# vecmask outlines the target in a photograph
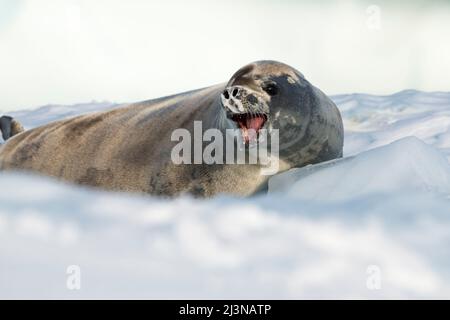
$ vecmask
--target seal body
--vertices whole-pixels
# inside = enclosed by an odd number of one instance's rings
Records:
[[[328,97],[308,82],[300,72],[284,64],[273,61],[260,61],[248,65],[237,71],[227,83],[176,95],[122,106],[109,111],[94,113],[51,123],[13,136],[0,150],[0,170],[25,170],[60,178],[66,181],[113,190],[137,192],[165,196],[174,196],[186,193],[202,197],[207,197],[222,193],[246,196],[254,194],[266,187],[269,176],[261,175],[261,164],[240,164],[216,163],[174,164],[172,150],[180,141],[173,141],[173,130],[182,129],[192,134],[195,141],[195,122],[201,123],[203,130],[214,129],[224,132],[228,129],[240,130],[244,145],[258,144],[258,135],[261,129],[279,130],[279,151],[280,171],[341,157],[343,145],[343,125],[338,109]]]

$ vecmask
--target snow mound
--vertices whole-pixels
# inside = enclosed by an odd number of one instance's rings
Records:
[[[46,178],[10,173],[0,173],[0,190],[14,190],[14,193],[0,192],[0,298],[89,298],[226,299],[355,298],[450,297],[450,278],[448,248],[450,244],[450,228],[449,201],[418,193],[383,195],[372,195],[366,199],[353,199],[332,205],[327,201],[305,202],[298,198],[273,195],[251,199],[219,198],[204,201],[185,198],[166,200],[97,191],[66,185]],[[72,290],[66,285],[74,266],[81,271],[80,290]],[[374,287],[373,275],[380,283]]]
[[[0,171],[0,298],[180,298],[204,299],[361,298],[450,298],[450,234],[449,165],[445,157],[450,158],[450,93],[435,92],[429,93],[408,90],[387,96],[352,94],[332,97],[342,112],[345,131],[344,158],[287,172],[271,179],[269,195],[245,199],[222,197],[206,200],[183,198],[168,200],[118,193],[103,192],[65,184],[43,177]],[[107,110],[117,105],[106,103],[91,103],[68,106],[51,105],[36,109],[11,113],[28,128],[91,111]],[[81,290],[67,288],[70,266],[78,266],[81,271]]]
[[[391,95],[379,96],[364,94],[349,94],[333,96],[333,100],[341,111],[344,123],[345,135],[344,155],[352,155],[387,144],[404,137],[415,136],[443,151],[450,160],[450,92],[422,92],[414,90],[405,90]]]
[[[415,191],[431,192],[450,196],[450,165],[444,155],[434,148],[414,137],[406,137],[388,145],[367,151],[356,156],[340,159],[316,165],[293,169],[271,178],[269,182],[269,192],[283,192],[297,198],[323,201],[349,199],[369,194],[380,193],[410,192]]]

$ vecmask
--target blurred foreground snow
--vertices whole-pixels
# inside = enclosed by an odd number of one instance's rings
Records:
[[[345,154],[348,158],[289,171],[271,179],[269,195],[250,199],[223,197],[207,200],[185,198],[166,200],[103,192],[67,185],[45,178],[15,173],[0,173],[0,298],[291,298],[402,298],[450,298],[450,164],[450,93],[424,93],[410,90],[387,96],[353,94],[332,97],[342,112],[346,131]],[[29,128],[59,118],[87,111],[115,107],[106,103],[62,107],[54,106],[13,114]],[[81,267],[81,290],[68,290],[66,269],[72,265]],[[374,275],[378,283],[373,286]]]

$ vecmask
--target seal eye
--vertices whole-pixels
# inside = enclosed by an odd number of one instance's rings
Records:
[[[274,83],[268,83],[264,85],[263,85],[262,89],[271,96],[273,96],[277,94],[278,92],[278,86]]]

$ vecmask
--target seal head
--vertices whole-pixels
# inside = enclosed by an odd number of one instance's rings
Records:
[[[258,61],[249,64],[238,70],[230,79],[221,95],[220,99],[227,118],[233,123],[235,127],[240,128],[243,140],[245,144],[258,143],[261,129],[266,129],[270,132],[274,129],[278,129],[280,137],[279,145],[280,155],[287,159],[291,165],[298,166],[318,157],[323,161],[337,157],[342,156],[343,136],[343,130],[341,117],[337,108],[334,104],[326,95],[309,83],[299,71],[283,63],[275,61]]]

